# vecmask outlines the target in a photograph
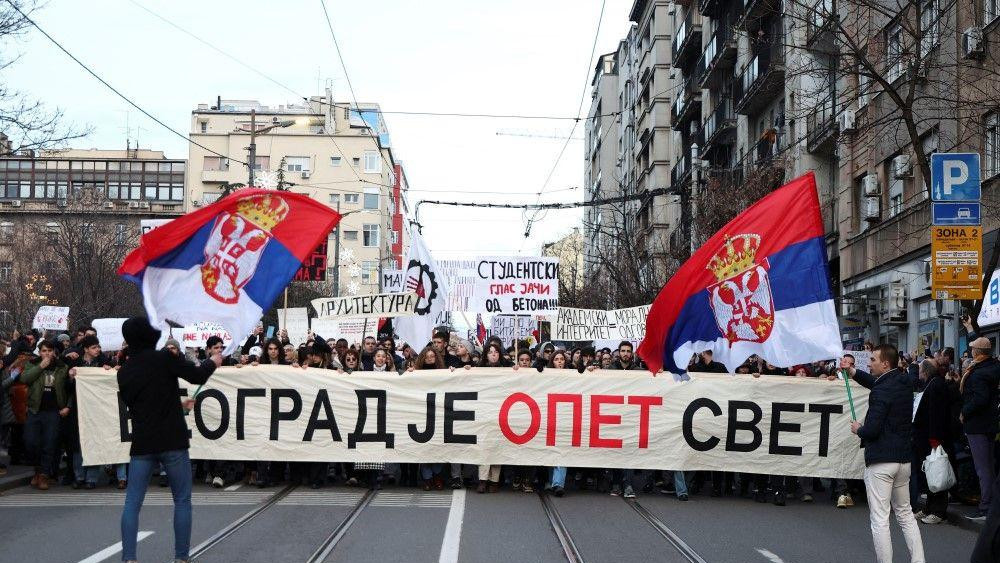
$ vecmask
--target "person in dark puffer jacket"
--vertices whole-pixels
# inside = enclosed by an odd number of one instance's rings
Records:
[[[864,473],[876,559],[880,563],[892,563],[892,546],[889,527],[889,515],[891,507],[903,532],[912,563],[925,562],[920,531],[910,505],[909,492],[912,428],[911,424],[913,404],[912,382],[906,372],[898,368],[899,362],[898,350],[893,345],[882,345],[871,352],[870,364],[871,374],[852,368],[849,373],[860,384],[870,390],[868,409],[864,422],[852,421],[850,430],[861,438],[866,467]]]
[[[992,356],[992,345],[987,337],[978,337],[969,344],[973,357],[972,363],[963,373],[959,386],[962,397],[961,421],[968,440],[981,490],[979,512],[975,517],[984,521],[990,505],[994,475],[994,450],[995,438],[998,431],[998,384],[1000,384],[1000,362]]]
[[[205,383],[222,361],[221,355],[217,352],[199,366],[165,350],[156,350],[155,346],[160,337],[160,331],[152,327],[145,317],[133,317],[123,323],[122,332],[128,345],[129,357],[117,374],[120,395],[128,410],[132,423],[131,457],[126,495],[121,521],[123,561],[136,561],[139,511],[153,470],[161,463],[166,470],[174,501],[175,559],[186,562],[189,555],[192,515],[191,500],[192,483],[188,431],[180,398],[179,377],[197,385]]]

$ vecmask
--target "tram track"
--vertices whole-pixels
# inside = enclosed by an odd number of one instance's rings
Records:
[[[707,561],[702,557],[689,545],[680,538],[677,534],[658,518],[636,500],[632,499],[625,499],[625,502],[632,507],[639,516],[648,523],[690,563],[707,563]]]
[[[562,549],[564,555],[569,563],[583,563],[584,559],[579,549],[562,519],[554,503],[549,495],[544,492],[540,492],[539,496],[545,513]]]
[[[209,551],[223,542],[235,533],[241,528],[278,503],[296,488],[298,485],[288,485],[278,491],[273,495],[253,509],[214,534],[203,542],[192,549],[189,556],[189,561],[194,561]]]

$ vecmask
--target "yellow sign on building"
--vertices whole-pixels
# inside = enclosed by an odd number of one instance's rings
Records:
[[[932,293],[935,299],[966,300],[980,299],[982,295],[982,253],[983,239],[982,228],[978,226],[932,226],[931,231],[931,250],[932,268],[931,277]]]

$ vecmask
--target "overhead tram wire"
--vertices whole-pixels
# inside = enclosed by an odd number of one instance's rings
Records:
[[[215,151],[195,141],[188,136],[171,127],[136,103],[109,83],[64,47],[18,7],[12,0],[3,0],[9,5],[26,21],[61,51],[94,78],[131,106],[153,121],[173,134],[210,153],[229,160],[235,160],[244,165],[248,163]]]
[[[586,97],[587,87],[589,83],[591,64],[593,62],[606,5],[606,0],[602,0],[589,59],[588,60],[584,83],[582,88],[576,116],[573,125],[554,162],[540,190],[536,199],[536,203],[541,200],[541,195],[545,191],[565,152],[580,122],[580,114]],[[530,234],[532,224],[538,217],[539,213],[537,210],[527,222],[525,232],[525,236],[521,246],[525,244]]]

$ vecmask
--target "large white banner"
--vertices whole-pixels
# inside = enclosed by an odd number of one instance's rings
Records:
[[[418,303],[418,297],[416,293],[392,293],[360,295],[356,296],[313,299],[311,303],[319,318],[344,318],[353,317],[376,318],[406,316],[415,314]]]
[[[469,301],[469,306],[473,311],[497,314],[553,314],[557,313],[559,287],[558,283],[559,259],[552,257],[481,257],[476,261],[475,274],[475,290]]]
[[[976,323],[981,327],[988,326],[1000,323],[1000,269],[993,272],[982,301],[983,301],[981,310]]]
[[[127,318],[103,318],[101,319],[94,319],[91,325],[95,330],[103,352],[121,350],[124,344],[124,338],[122,332],[122,326]]]
[[[433,329],[446,317],[448,310],[447,305],[450,288],[447,281],[441,273],[435,260],[427,248],[423,238],[416,232],[412,232],[404,276],[404,291],[416,293],[419,298],[414,315],[401,317],[393,322],[394,329],[399,336],[400,341],[408,343],[416,349],[420,349],[431,340]]]
[[[305,306],[285,309],[281,308],[276,309],[279,326],[279,330],[286,330],[289,341],[293,345],[297,346],[306,341],[310,327],[309,323],[308,310]]]
[[[361,344],[366,335],[377,338],[378,326],[378,319],[364,318],[354,318],[343,320],[337,320],[332,318],[324,319],[316,318],[311,321],[313,334],[324,339],[335,338],[342,338],[347,340],[350,345]]]
[[[643,340],[645,333],[646,319],[651,305],[635,307],[611,310],[581,309],[560,307],[552,332],[552,339],[556,341],[587,341],[592,340],[607,341],[630,341],[635,342]]]
[[[800,476],[860,478],[864,465],[858,438],[850,433],[850,414],[842,382],[813,379],[696,374],[687,382],[675,382],[672,377],[616,371],[577,372],[551,370],[544,372],[481,368],[468,371],[426,371],[399,376],[364,373],[340,375],[330,370],[263,366],[219,369],[201,391],[187,420],[192,433],[192,459],[242,460],[430,462],[689,470],[712,470]],[[85,466],[128,461],[130,430],[125,406],[119,404],[115,372],[80,368],[76,379],[81,444]],[[860,417],[867,411],[868,391],[854,384],[853,396]],[[197,386],[181,381],[182,394],[192,393]]]

